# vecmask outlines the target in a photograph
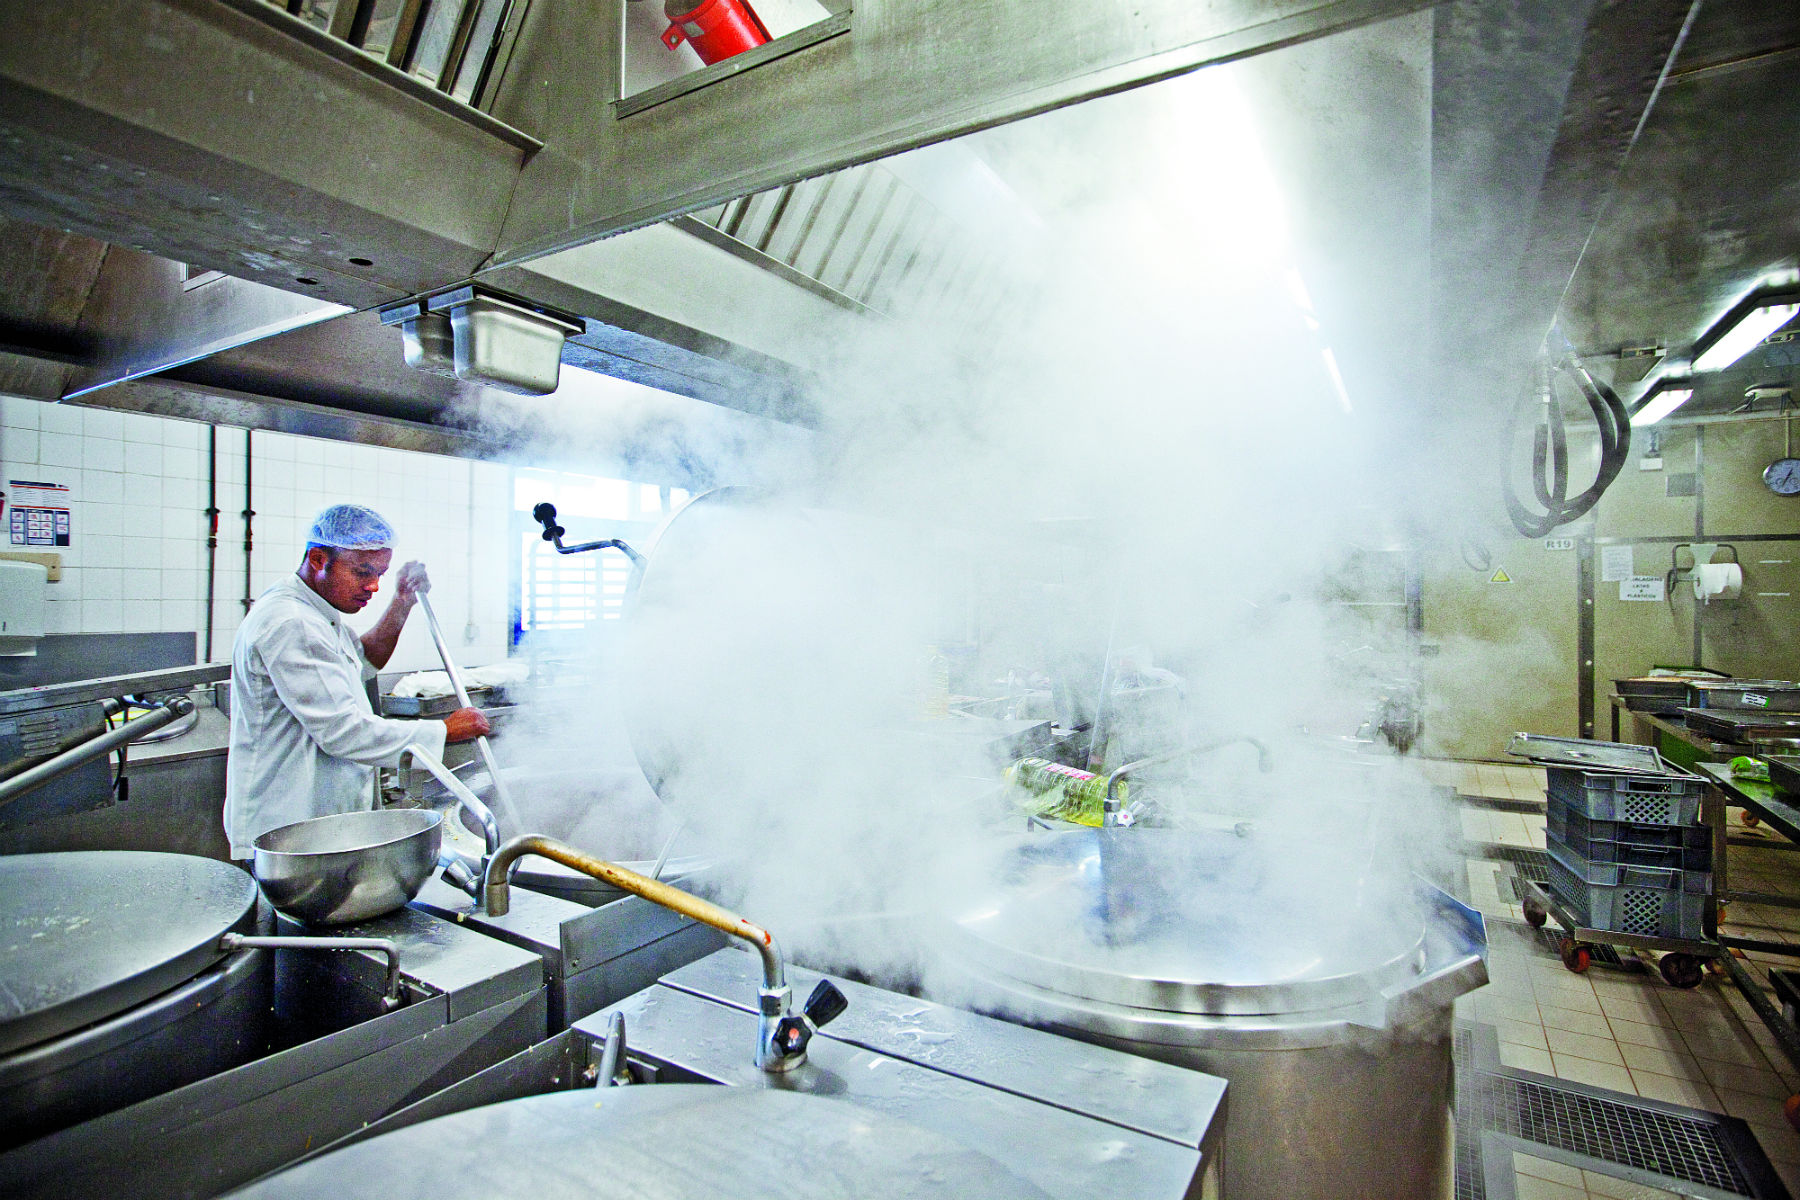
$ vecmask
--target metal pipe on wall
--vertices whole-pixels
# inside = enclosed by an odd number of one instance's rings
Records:
[[[204,640],[204,661],[210,662],[213,658],[216,581],[216,563],[220,512],[217,494],[217,425],[208,425],[208,499],[206,511],[208,522]]]
[[[242,603],[247,614],[253,602],[252,578],[253,528],[254,511],[252,501],[253,430],[246,429],[244,507],[242,514],[244,521],[244,556],[245,576]]]

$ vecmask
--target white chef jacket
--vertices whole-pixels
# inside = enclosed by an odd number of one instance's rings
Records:
[[[296,576],[289,576],[263,592],[239,627],[233,645],[230,736],[224,822],[234,858],[251,858],[254,839],[269,830],[309,818],[373,807],[372,767],[397,765],[401,752],[412,743],[441,759],[448,730],[441,720],[393,720],[374,715],[364,683],[376,673],[364,654],[358,635],[344,625],[341,614]]]

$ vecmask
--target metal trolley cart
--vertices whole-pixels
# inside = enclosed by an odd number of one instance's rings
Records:
[[[1519,734],[1507,750],[1545,765],[1549,776],[1547,830],[1551,884],[1523,879],[1525,919],[1537,929],[1553,918],[1564,932],[1559,949],[1563,963],[1571,972],[1586,972],[1592,960],[1591,947],[1601,945],[1663,952],[1658,965],[1666,983],[1690,989],[1702,982],[1708,961],[1723,956],[1716,939],[1712,892],[1714,831],[1699,820],[1706,785],[1702,779],[1669,764],[1650,747]]]
[[[1680,988],[1693,988],[1703,981],[1706,960],[1720,958],[1724,951],[1715,943],[1700,939],[1672,938],[1629,933],[1588,927],[1555,898],[1546,887],[1532,880],[1520,880],[1526,897],[1523,907],[1526,921],[1535,928],[1542,927],[1553,917],[1564,933],[1560,948],[1562,961],[1569,970],[1578,973],[1585,972],[1591,964],[1591,947],[1595,944],[1666,952],[1658,963],[1659,971],[1666,982]]]

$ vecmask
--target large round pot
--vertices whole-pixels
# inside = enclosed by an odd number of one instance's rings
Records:
[[[254,921],[256,885],[234,865],[192,856],[128,851],[102,851],[0,856],[0,945],[8,946],[5,987],[0,989],[0,1150],[16,1145],[250,1061],[266,1049],[271,992],[270,956],[258,949],[226,954],[218,947],[222,933],[247,931]]]
[[[1148,829],[1105,829],[1038,835],[998,846],[950,921],[955,998],[999,1016],[1223,1077],[1228,1081],[1224,1193],[1236,1200],[1441,1200],[1450,1194],[1453,1162],[1451,1005],[1455,997],[1485,982],[1485,935],[1479,915],[1440,893],[1379,874],[1342,848],[1301,845],[1278,850],[1237,834]]]
[[[405,906],[418,892],[435,869],[441,845],[442,814],[422,809],[389,809],[335,814],[294,823],[263,834],[254,840],[253,872],[271,906],[309,924],[340,925],[368,920]]]

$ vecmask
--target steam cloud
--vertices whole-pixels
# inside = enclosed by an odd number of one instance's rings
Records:
[[[1125,729],[1111,764],[1160,746],[1252,736],[1269,748],[1276,769],[1262,773],[1253,747],[1229,745],[1142,787],[1172,823],[1203,829],[1249,822],[1295,912],[1327,913],[1348,902],[1344,881],[1443,871],[1455,860],[1443,802],[1407,759],[1349,755],[1339,744],[1408,664],[1404,639],[1343,600],[1345,583],[1402,542],[1453,543],[1463,490],[1490,485],[1490,470],[1421,486],[1432,465],[1408,462],[1396,436],[1423,407],[1416,361],[1424,352],[1415,273],[1365,257],[1423,227],[1419,194],[1401,188],[1354,216],[1364,240],[1340,255],[1313,208],[1335,202],[1325,187],[1293,188],[1294,123],[1274,134],[1260,122],[1285,104],[1325,105],[1316,77],[1336,54],[1382,55],[1380,36],[1350,35],[1076,107],[971,138],[967,144],[1018,190],[1023,219],[1002,306],[976,317],[913,312],[811,351],[827,368],[819,434],[757,437],[736,416],[711,435],[642,411],[561,409],[558,437],[591,437],[603,462],[626,435],[706,464],[713,480],[765,487],[757,504],[690,510],[655,550],[625,650],[609,642],[595,661],[606,700],[508,734],[509,760],[566,759],[570,747],[641,799],[633,758],[644,756],[685,831],[682,852],[706,850],[726,862],[734,903],[776,931],[800,960],[915,981],[931,970],[927,946],[903,936],[968,888],[971,855],[1024,823],[996,800],[1000,769],[976,743],[925,717],[929,646],[979,645],[979,658],[956,662],[960,686],[985,696],[1022,695],[1027,681],[1122,651],[1181,678],[1181,703]],[[482,413],[494,429],[516,436],[527,428],[518,414]],[[1383,197],[1379,179],[1356,195]]]

